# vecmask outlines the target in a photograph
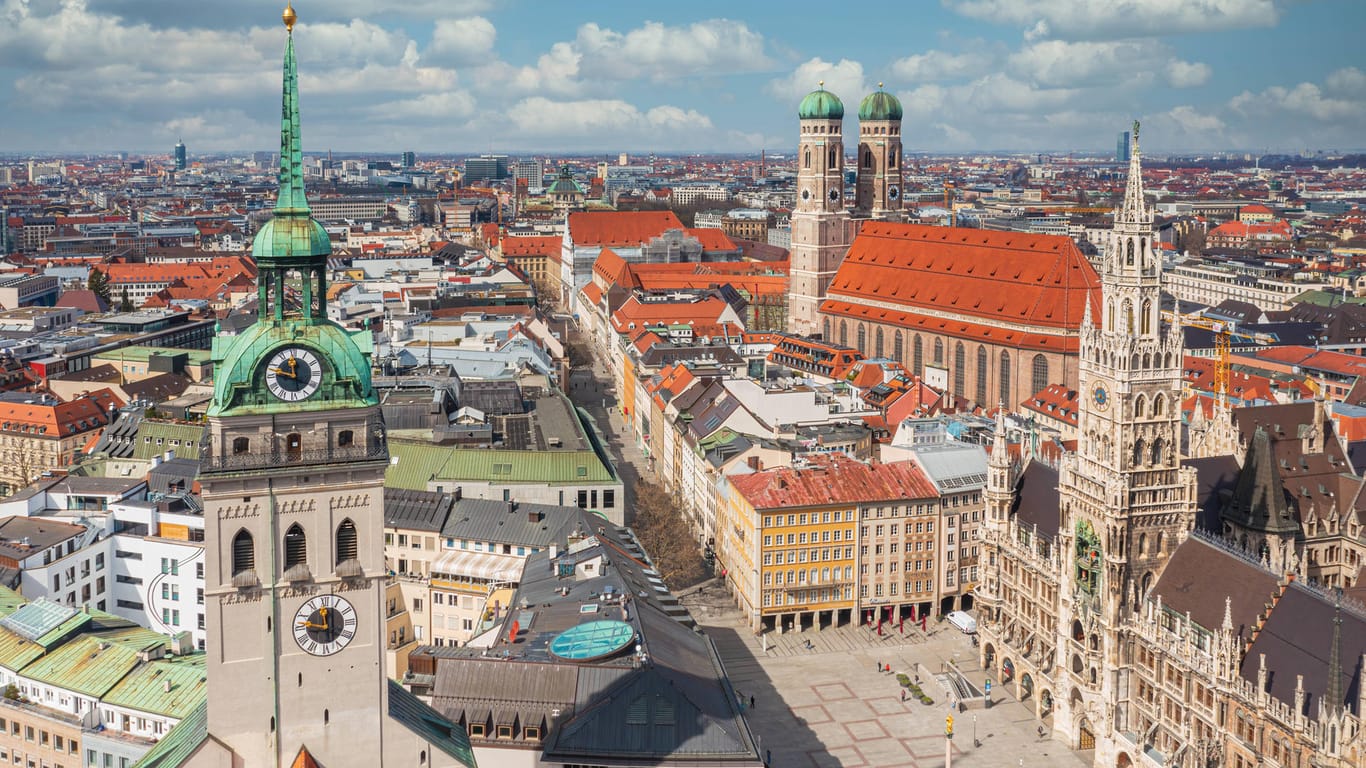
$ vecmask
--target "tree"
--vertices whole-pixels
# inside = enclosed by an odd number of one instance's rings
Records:
[[[693,534],[673,498],[661,486],[641,480],[635,485],[635,516],[632,528],[639,542],[650,557],[664,582],[672,589],[676,590],[696,584],[708,576]]]
[[[87,288],[94,293],[107,304],[110,302],[111,298],[108,275],[97,268],[93,268],[90,273],[87,282]]]
[[[127,287],[122,290],[121,299],[119,307],[119,311],[124,312],[129,312],[133,311],[134,307],[129,295]]]

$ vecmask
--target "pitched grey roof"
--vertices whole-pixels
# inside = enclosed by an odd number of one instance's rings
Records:
[[[1268,692],[1281,702],[1294,705],[1297,676],[1303,675],[1306,695],[1304,713],[1313,716],[1318,710],[1319,701],[1329,690],[1329,660],[1332,643],[1332,629],[1335,609],[1333,603],[1294,581],[1284,592],[1244,656],[1240,671],[1243,678],[1256,683],[1260,654],[1265,654],[1268,672]],[[1356,611],[1344,607],[1341,613],[1342,622],[1340,658],[1346,662],[1338,669],[1339,679],[1336,688],[1343,696],[1343,701],[1323,703],[1344,705],[1358,716],[1358,688],[1360,659],[1366,651],[1366,619]]]
[[[1031,461],[1026,466],[1019,480],[1013,511],[1022,527],[1036,526],[1040,535],[1051,538],[1057,535],[1060,525],[1060,510],[1057,469],[1038,461]]]
[[[545,548],[555,541],[561,542],[582,518],[582,509],[574,507],[478,499],[464,499],[454,502],[441,530],[444,537],[539,548]]]
[[[447,520],[454,498],[448,494],[417,490],[395,489],[385,487],[384,495],[385,526],[389,528],[401,528],[435,532],[442,530]]]
[[[1259,617],[1279,589],[1276,576],[1246,558],[1197,536],[1188,536],[1173,552],[1152,590],[1153,598],[1160,596],[1164,607],[1180,615],[1189,614],[1195,623],[1212,632],[1217,631],[1222,625],[1227,601],[1232,626],[1241,637],[1248,638]]]
[[[1240,467],[1234,455],[1221,456],[1183,460],[1183,466],[1194,468],[1197,473],[1197,512],[1196,527],[1214,532],[1222,532],[1220,521],[1220,513],[1228,495],[1231,495],[1237,483]]]
[[[422,739],[469,768],[476,768],[476,761],[465,730],[420,700],[393,680],[388,680],[388,716]]]

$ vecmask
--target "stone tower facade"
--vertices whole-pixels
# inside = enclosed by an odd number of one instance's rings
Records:
[[[215,389],[208,411],[209,444],[200,474],[206,533],[205,599],[208,642],[208,738],[186,765],[301,766],[472,765],[464,733],[387,679],[385,661],[384,478],[388,456],[381,411],[371,383],[371,339],[368,331],[348,331],[329,320],[326,313],[328,234],[311,215],[304,189],[292,7],[283,16],[290,34],[285,53],[279,191],[272,219],[256,234],[252,249],[258,268],[258,321],[240,334],[214,338]],[[445,736],[438,742],[395,716],[410,712]],[[286,290],[289,284],[300,285],[297,303]]]
[[[882,90],[879,83],[879,90],[863,98],[859,111],[859,142],[857,158],[857,180],[855,200],[856,215],[882,220],[900,220],[902,215],[901,122],[903,114],[902,106],[895,96]]]
[[[842,129],[845,108],[836,95],[821,88],[804,98],[799,108],[800,130],[796,203],[791,219],[792,236],[789,299],[789,331],[809,336],[820,332],[819,307],[852,239],[851,220],[845,207],[843,174],[844,152]]]
[[[1196,498],[1196,472],[1179,465],[1180,397],[1183,345],[1179,327],[1163,327],[1160,316],[1162,267],[1152,245],[1152,213],[1144,201],[1136,122],[1125,198],[1116,214],[1102,269],[1102,318],[1084,317],[1080,348],[1080,399],[1077,453],[1066,456],[1059,472],[1061,560],[1057,657],[1059,685],[1055,729],[1072,747],[1097,748],[1097,765],[1113,764],[1116,749],[1109,736],[1126,729],[1123,688],[1121,629],[1159,573],[1168,555],[1193,527]]]

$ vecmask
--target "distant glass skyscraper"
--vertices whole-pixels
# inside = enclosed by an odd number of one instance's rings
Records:
[[[508,178],[509,157],[505,155],[495,155],[485,154],[475,158],[468,158],[465,163],[465,181],[494,181]]]
[[[416,153],[412,151],[404,151],[401,156],[401,167],[405,169],[415,168]]]
[[[176,171],[184,170],[187,166],[187,151],[182,139],[174,146],[174,166]]]
[[[1115,156],[1116,162],[1123,163],[1129,162],[1130,158],[1130,131],[1123,131],[1118,134]]]

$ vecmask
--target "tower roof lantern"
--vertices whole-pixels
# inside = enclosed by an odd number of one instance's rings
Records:
[[[811,119],[823,119],[838,120],[844,117],[844,106],[841,100],[833,93],[824,89],[824,81],[820,81],[818,89],[811,92],[804,97],[799,106],[799,118],[804,120]]]
[[[900,121],[903,116],[903,106],[897,97],[883,90],[883,86],[880,82],[878,90],[871,93],[864,97],[860,104],[858,113],[860,121]]]

